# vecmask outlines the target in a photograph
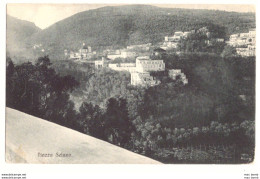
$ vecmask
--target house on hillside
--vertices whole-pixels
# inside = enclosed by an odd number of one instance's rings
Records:
[[[108,67],[113,70],[118,71],[127,71],[131,73],[131,72],[135,72],[136,70],[136,64],[134,63],[118,63],[114,64],[108,64]]]
[[[95,50],[93,53],[92,50],[91,46],[84,45],[86,44],[84,43],[83,43],[81,48],[77,51],[79,52],[75,52],[71,51],[69,55],[69,58],[72,59],[83,59],[85,60],[90,59],[94,57],[95,57],[96,53]],[[67,53],[68,55],[68,50]]]
[[[160,84],[160,81],[155,79],[153,76],[151,76],[149,72],[142,73],[134,72],[132,73],[131,74],[131,85],[136,86],[154,86]]]
[[[244,57],[255,56],[255,48],[256,50],[255,46],[251,45],[247,45],[249,46],[245,48],[236,48],[236,53],[239,55]]]
[[[102,58],[101,60],[95,60],[94,64],[95,62],[95,68],[98,69],[106,67],[108,67],[109,60],[107,58],[103,57]]]
[[[135,71],[131,73],[131,85],[138,86],[152,86],[160,84],[160,81],[155,79],[153,76],[151,76],[150,72],[165,71],[165,62],[164,64],[163,60],[151,60],[149,56],[142,56],[136,58],[136,69]]]
[[[255,56],[256,34],[256,30],[254,29],[250,29],[248,33],[246,33],[234,34],[230,35],[229,42],[228,40],[227,44],[236,48],[236,51],[238,55],[246,57],[249,56]]]
[[[175,32],[173,36],[166,36],[165,38],[165,42],[179,42],[183,36],[185,34],[181,31],[177,31],[179,32]]]
[[[171,79],[176,80],[177,80],[177,77],[179,77],[181,81],[182,81],[184,85],[188,84],[188,79],[187,79],[185,74],[181,72],[181,69],[171,69],[170,71],[169,69],[168,75]]]
[[[181,39],[185,39],[188,38],[189,35],[193,33],[192,31],[188,31],[184,32],[180,31],[176,31],[178,32],[175,32],[173,36],[165,36],[165,39],[163,43],[160,47],[161,48],[165,50],[177,49],[178,47],[178,45],[181,40]]]
[[[145,44],[133,45],[127,46],[127,50],[136,50],[149,51],[152,45],[151,43],[149,43]]]
[[[224,38],[216,38],[216,41],[219,42],[224,42],[225,41]]]
[[[256,35],[256,29],[254,28],[252,29],[250,29],[249,32],[249,37],[255,37]]]
[[[166,50],[177,49],[178,47],[178,42],[174,42],[166,41],[168,42],[163,42],[163,43],[160,47],[161,49]]]
[[[137,55],[135,52],[127,50],[128,49],[123,49],[121,50],[111,50],[107,51],[107,58],[112,59],[110,60],[115,60],[117,58],[135,58]]]

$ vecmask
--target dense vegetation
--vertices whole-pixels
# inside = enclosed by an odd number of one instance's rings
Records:
[[[216,30],[223,30],[225,29],[220,27],[214,30],[218,32],[219,33],[214,33],[214,31],[210,31],[211,33],[210,38],[207,37],[206,34],[200,33],[193,33],[189,35],[186,39],[181,39],[181,40],[178,45],[178,50],[184,52],[205,52],[218,54],[222,53],[225,46],[225,42],[218,42],[217,43],[216,38],[220,38],[224,36],[224,33],[220,33]]]
[[[203,53],[178,55],[172,54],[163,54],[167,69],[181,69],[187,76],[189,83],[185,86],[179,81],[164,81],[158,86],[147,88],[138,88],[129,86],[129,74],[122,72],[117,72],[107,69],[103,69],[93,72],[92,68],[87,65],[84,72],[80,73],[71,64],[66,69],[63,63],[51,64],[48,57],[39,58],[36,64],[26,63],[19,65],[15,65],[8,58],[7,69],[7,106],[74,129],[131,150],[167,163],[177,162],[204,163],[214,163],[218,161],[222,163],[232,163],[241,162],[241,154],[245,153],[253,157],[254,153],[254,106],[255,92],[254,88],[255,80],[255,58],[246,59],[239,57],[223,58],[217,55]],[[53,68],[62,70],[63,74],[57,74]],[[74,102],[78,103],[81,98],[77,111],[74,107]],[[74,79],[80,79],[81,85]]]
[[[69,126],[74,125],[76,121],[71,120],[71,116],[75,116],[74,104],[69,100],[69,96],[68,92],[72,90],[79,85],[77,81],[71,76],[64,76],[62,77],[56,74],[56,72],[50,67],[51,63],[48,57],[42,57],[38,59],[36,64],[34,65],[30,62],[15,66],[9,58],[7,61],[6,96],[6,104],[7,106],[38,117],[44,118],[62,125]]]

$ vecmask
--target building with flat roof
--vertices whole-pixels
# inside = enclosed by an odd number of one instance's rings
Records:
[[[95,60],[94,64],[95,62],[95,68],[98,69],[106,67],[108,67],[108,64],[109,60],[108,60],[104,57],[103,56],[101,60]]]
[[[135,72],[136,70],[136,64],[134,63],[118,63],[114,64],[108,64],[108,67],[113,70],[118,71],[127,71],[131,73],[131,72]]]
[[[164,71],[165,69],[165,62],[164,64],[163,60],[152,60],[148,57],[146,56],[142,57],[137,57],[136,60],[136,71],[141,73],[145,72],[158,71]]]

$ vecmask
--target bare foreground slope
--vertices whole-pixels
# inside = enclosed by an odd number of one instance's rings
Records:
[[[114,164],[159,164],[159,162],[143,156],[134,153],[103,141],[95,138],[58,125],[15,110],[14,109],[6,108],[6,162],[11,163],[59,163],[84,164],[82,163],[91,164]]]

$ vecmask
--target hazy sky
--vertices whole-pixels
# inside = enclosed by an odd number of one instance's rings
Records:
[[[7,14],[20,19],[30,21],[35,23],[35,25],[43,29],[53,24],[58,21],[77,13],[80,12],[101,7],[108,6],[108,4],[56,4],[57,5],[51,4],[7,4]],[[227,11],[246,12],[255,12],[255,5],[226,5],[228,4],[222,5],[204,5],[198,4],[194,5],[188,4],[183,5],[179,4],[164,5],[160,4],[155,6],[161,7],[174,8],[178,8],[201,9],[206,9],[223,10]],[[118,6],[113,4],[109,4],[111,6]]]

